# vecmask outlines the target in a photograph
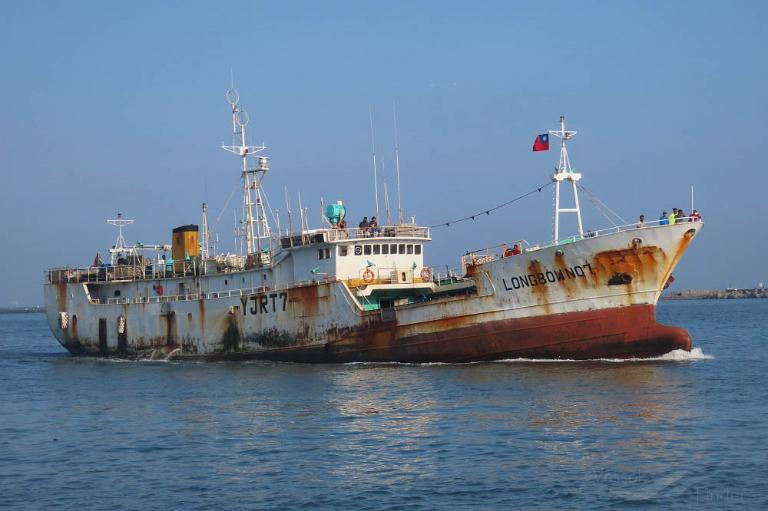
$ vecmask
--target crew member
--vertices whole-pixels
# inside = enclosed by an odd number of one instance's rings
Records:
[[[377,218],[376,216],[372,216],[371,220],[368,226],[370,231],[374,236],[378,234],[379,229],[378,228],[378,223]]]

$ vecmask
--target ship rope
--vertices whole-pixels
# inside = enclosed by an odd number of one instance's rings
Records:
[[[487,209],[483,210],[471,215],[453,220],[448,221],[429,226],[430,228],[445,227],[450,227],[451,225],[469,220],[473,220],[483,215],[490,215],[490,213],[506,207],[531,195],[540,192],[547,187],[553,184],[553,180],[549,182],[510,200]]]
[[[595,207],[614,227],[618,225],[627,225],[627,221],[615,212],[604,203],[595,195],[579,183],[577,185],[580,190],[584,192]],[[607,211],[620,221],[620,224],[615,223],[614,220],[604,211]]]
[[[217,224],[220,222],[221,218],[233,196],[235,192],[239,187],[239,185],[235,185],[225,203],[219,214],[218,214],[216,218],[216,222]]]

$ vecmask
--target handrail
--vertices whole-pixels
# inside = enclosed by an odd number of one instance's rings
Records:
[[[431,239],[431,230],[427,227],[407,224],[403,225],[397,225],[379,226],[371,228],[348,228],[344,229],[334,228],[311,231],[303,236],[296,234],[281,237],[281,246],[284,248],[328,242],[352,240],[366,240],[394,238],[398,237],[424,239]]]
[[[647,221],[642,223],[638,222],[606,228],[595,231],[588,231],[582,235],[577,234],[562,238],[558,240],[539,244],[528,244],[528,247],[523,248],[523,253],[531,253],[546,248],[563,245],[589,238],[593,238],[623,232],[659,227],[663,227],[685,223],[698,223],[703,224],[703,221],[697,217],[688,216],[676,219],[675,224],[669,224],[669,219]],[[468,259],[471,265],[487,263],[500,257],[490,251],[493,249],[505,246],[504,243],[468,252],[462,258],[462,263],[465,267]]]
[[[570,243],[584,239],[635,230],[640,230],[652,227],[664,227],[668,225],[675,225],[681,223],[702,223],[704,222],[696,217],[689,216],[676,219],[675,224],[670,224],[668,219],[646,221],[642,223],[638,222],[606,228],[594,231],[588,231],[582,235],[574,235],[544,244],[544,243],[535,246],[530,249],[526,249],[525,252]]]
[[[48,283],[59,283],[70,282],[85,283],[98,282],[155,280],[173,278],[181,278],[195,275],[199,269],[195,260],[187,261],[177,261],[173,264],[182,263],[182,271],[176,271],[175,265],[171,271],[138,265],[121,265],[77,268],[71,267],[59,267],[46,270]]]
[[[327,278],[319,280],[311,281],[312,280],[298,282],[288,285],[283,285],[275,287],[262,286],[256,287],[232,289],[223,291],[217,291],[206,293],[193,293],[172,295],[150,296],[120,297],[101,299],[88,297],[91,304],[104,305],[112,305],[150,303],[161,303],[181,301],[208,300],[208,299],[229,298],[235,296],[250,296],[250,295],[284,291],[299,287],[307,287],[312,285],[329,284],[341,282],[341,280],[334,278]]]

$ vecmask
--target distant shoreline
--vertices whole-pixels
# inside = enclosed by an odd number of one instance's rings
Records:
[[[31,313],[45,313],[45,307],[41,306],[33,306],[31,307],[10,307],[0,308],[0,314],[8,314]]]
[[[714,290],[692,290],[672,292],[662,295],[661,300],[683,300],[706,299],[737,299],[760,298],[768,298],[768,289],[762,288],[756,288],[752,289],[736,289]]]

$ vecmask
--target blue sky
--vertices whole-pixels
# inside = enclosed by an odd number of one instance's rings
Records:
[[[398,107],[404,210],[423,224],[434,224],[493,206],[547,181],[558,152],[531,153],[534,136],[556,126],[560,114],[579,134],[571,146],[572,163],[584,174],[583,184],[623,217],[632,221],[642,212],[650,219],[675,206],[689,210],[691,183],[707,225],[677,270],[675,288],[751,287],[768,279],[764,174],[766,170],[760,133],[768,115],[765,26],[768,12],[765,2],[122,2],[19,2],[0,3],[0,106],[0,227],[5,235],[0,267],[0,305],[41,303],[43,270],[54,265],[85,265],[114,242],[114,229],[104,222],[119,210],[137,222],[125,233],[129,241],[168,242],[173,226],[199,222],[200,203],[207,199],[223,248],[232,248],[233,201],[215,222],[239,178],[238,160],[218,147],[229,139],[230,119],[224,96],[233,70],[242,106],[250,112],[252,141],[265,141],[272,159],[265,186],[273,207],[284,213],[283,188],[301,196],[317,227],[320,201],[345,200],[352,222],[374,211],[368,120],[369,105],[375,113],[377,153],[394,197],[392,103]],[[435,266],[457,266],[461,253],[513,239],[543,241],[551,238],[552,196],[550,189],[488,217],[436,231],[426,259]],[[610,225],[584,198],[586,228],[596,229]]]

